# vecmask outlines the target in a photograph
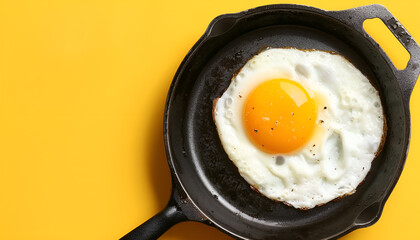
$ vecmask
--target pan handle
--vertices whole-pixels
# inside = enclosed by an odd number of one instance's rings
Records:
[[[393,64],[390,64],[393,71],[397,78],[403,95],[407,99],[406,103],[408,103],[409,98],[419,75],[420,71],[420,47],[408,32],[396,18],[390,13],[386,7],[378,4],[371,5],[368,5],[346,10],[331,12],[334,16],[340,19],[344,22],[351,25],[372,42],[376,44],[375,40],[369,36],[363,28],[363,22],[368,19],[377,18],[381,19],[382,21],[410,54],[410,59],[405,69],[401,70],[397,69]],[[388,62],[392,63],[389,59]]]
[[[187,220],[187,217],[183,213],[177,206],[176,202],[172,196],[166,208],[154,216],[150,219],[139,226],[121,238],[120,240],[154,240],[161,236],[165,232],[171,227],[176,224],[183,221]]]

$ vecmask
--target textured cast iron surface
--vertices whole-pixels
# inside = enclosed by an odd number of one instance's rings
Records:
[[[337,237],[354,229],[372,224],[379,218],[383,205],[400,175],[405,159],[409,138],[409,122],[408,99],[414,83],[409,83],[401,88],[407,89],[404,97],[400,90],[401,79],[396,76],[395,69],[384,55],[383,51],[357,31],[351,25],[333,18],[333,13],[327,14],[323,11],[312,8],[293,5],[276,5],[257,9],[236,15],[225,15],[217,19],[184,60],[176,75],[168,96],[165,119],[165,137],[168,159],[174,178],[175,193],[180,196],[179,207],[189,219],[200,221],[213,225],[237,238],[256,239],[317,239]],[[241,176],[222,148],[212,117],[213,100],[221,95],[228,86],[233,75],[253,56],[261,49],[268,46],[275,47],[289,47],[335,51],[345,56],[370,79],[380,92],[388,124],[388,134],[382,154],[374,160],[372,168],[364,182],[358,187],[355,194],[307,211],[298,210],[268,199],[251,189],[249,185]]]

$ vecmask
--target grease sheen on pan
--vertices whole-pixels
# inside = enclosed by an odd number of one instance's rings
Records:
[[[363,181],[380,146],[384,132],[384,116],[378,92],[364,75],[346,59],[340,55],[322,51],[275,48],[271,48],[261,52],[249,60],[233,79],[226,91],[215,103],[213,111],[214,119],[222,145],[228,156],[237,167],[242,177],[263,195],[271,199],[283,202],[296,208],[309,209],[354,192],[357,186]]]

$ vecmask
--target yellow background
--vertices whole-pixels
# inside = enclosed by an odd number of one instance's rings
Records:
[[[240,0],[234,1],[219,0],[211,1],[128,1],[124,0],[106,1],[0,1],[0,239],[62,239],[117,239],[156,213],[165,206],[170,194],[171,182],[163,147],[162,122],[165,98],[173,76],[184,56],[205,30],[210,21],[220,14],[236,12],[261,5],[285,2]],[[416,87],[411,99],[412,121],[412,142],[407,162],[401,178],[386,205],[381,219],[374,226],[351,233],[342,239],[418,239],[420,208],[419,200],[420,168],[420,89]],[[419,17],[420,1],[384,1],[379,2],[387,7],[420,43]],[[186,222],[177,225],[163,235],[162,239],[231,239],[215,229],[198,223]],[[307,1],[293,1],[293,3],[310,5],[328,10],[339,10],[374,3],[373,1]],[[383,45],[386,51],[400,66],[405,54],[400,53],[387,32],[373,29],[372,33]]]

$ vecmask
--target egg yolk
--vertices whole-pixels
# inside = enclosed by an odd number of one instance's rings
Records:
[[[273,154],[284,154],[291,153],[299,149],[305,145],[312,135],[316,124],[317,112],[315,101],[299,83],[286,79],[274,79],[265,82],[255,88],[246,99],[243,114],[243,118],[246,131],[248,135],[251,139],[262,151]]]

